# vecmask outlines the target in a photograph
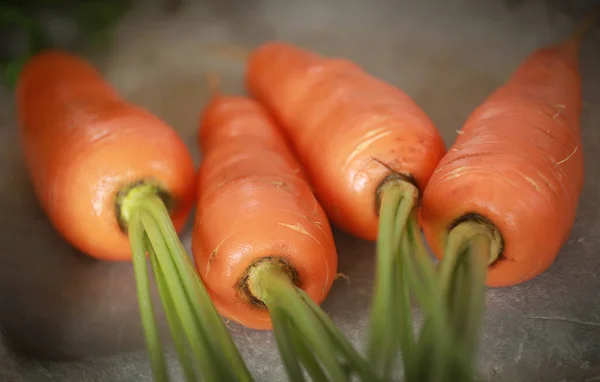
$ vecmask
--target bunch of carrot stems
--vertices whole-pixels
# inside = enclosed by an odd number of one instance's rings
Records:
[[[412,193],[392,185],[389,190],[383,192],[378,236],[376,277],[370,321],[367,351],[368,362],[384,380],[392,379],[398,355],[402,355],[405,381],[469,381],[473,379],[479,329],[483,315],[485,280],[488,263],[489,243],[483,232],[480,236],[466,231],[467,237],[475,237],[472,241],[464,240],[464,235],[457,234],[449,236],[446,254],[443,260],[436,265],[425,248],[417,222],[416,212],[414,207],[416,192]],[[415,333],[411,306],[414,300],[423,314],[423,324],[419,333]]]
[[[270,262],[257,265],[252,272],[261,273],[251,288],[267,307],[270,313],[281,358],[290,381],[305,381],[306,375],[315,381],[347,381],[356,376],[363,381],[392,380],[398,355],[402,353],[405,381],[472,381],[478,330],[482,313],[488,244],[483,236],[465,232],[476,239],[466,246],[460,233],[449,238],[447,255],[437,269],[424,247],[416,220],[414,201],[402,188],[384,193],[377,251],[377,280],[371,316],[371,329],[366,358],[358,352],[324,312],[300,289],[296,286]],[[176,351],[186,380],[252,381],[252,377],[222,320],[177,236],[164,203],[156,193],[142,187],[130,192],[121,206],[129,218],[128,233],[131,243],[141,316],[154,377],[157,382],[169,380],[160,337],[151,301],[146,252],[149,258]],[[424,324],[419,336],[415,335],[411,304],[413,294],[424,315]]]
[[[361,381],[391,380],[398,355],[402,353],[405,381],[472,381],[478,327],[482,312],[488,243],[481,237],[466,247],[457,247],[460,237],[449,237],[448,253],[437,269],[422,243],[414,209],[407,208],[410,204],[399,192],[385,197],[377,251],[378,285],[388,285],[380,305],[374,304],[372,312],[372,324],[375,329],[369,339],[368,361],[357,351],[323,311],[301,290],[289,282],[287,276],[278,277],[276,271],[259,266],[254,270],[269,275],[251,287],[265,303],[272,318],[281,358],[290,381],[305,381],[305,372],[314,381],[348,381],[354,373]],[[213,380],[252,381],[251,376],[232,339],[176,235],[163,202],[156,195],[131,197],[129,231],[142,319],[155,381],[165,381],[169,379],[150,295],[150,284],[145,254],[149,254],[150,262],[178,357],[186,380]],[[424,315],[423,328],[418,336],[414,333],[411,300],[413,294]],[[265,262],[267,268],[274,265]]]
[[[273,323],[275,337],[284,366],[291,381],[305,381],[303,369],[312,380],[319,381],[323,380],[346,381],[354,374],[364,381],[376,381],[378,378],[364,359],[316,303],[301,289],[291,283],[289,277],[278,271],[271,262],[263,262],[264,266],[258,265],[252,272],[262,273],[261,277],[256,277],[258,281],[251,286],[254,292],[266,305]]]
[[[160,382],[169,380],[161,343],[152,304],[146,257],[147,252],[173,340],[186,380],[195,382],[200,375],[204,380],[227,381],[248,381],[252,380],[249,372],[223,321],[213,304],[190,259],[178,238],[165,205],[161,199],[152,192],[145,193],[142,188],[137,194],[129,195],[122,207],[128,210],[129,219],[128,234],[131,243],[141,317],[154,378]]]
[[[24,41],[21,46],[9,47],[0,59],[0,74],[5,85],[12,88],[16,82],[18,74],[25,63],[34,55],[43,49],[58,48],[72,48],[76,46],[78,49],[91,46],[98,47],[103,46],[110,42],[112,29],[125,13],[132,5],[131,0],[90,0],[86,1],[62,0],[33,1],[29,0],[9,0],[0,2],[0,33],[4,34],[1,38],[7,41]],[[58,38],[51,33],[51,17],[56,17],[60,20],[66,19],[73,23],[75,30],[71,36]]]

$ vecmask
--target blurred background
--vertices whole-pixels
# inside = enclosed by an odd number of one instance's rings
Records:
[[[198,163],[202,158],[195,144],[199,115],[208,95],[205,73],[216,70],[222,77],[225,92],[243,93],[243,61],[216,56],[207,47],[216,46],[251,48],[272,39],[288,41],[324,54],[351,59],[376,76],[403,89],[432,117],[449,146],[469,113],[533,50],[568,34],[587,8],[599,1],[537,0],[312,0],[165,0],[129,1],[10,0],[0,2],[0,216],[0,381],[150,381],[150,373],[140,327],[132,264],[109,264],[92,260],[76,252],[56,234],[37,205],[22,162],[18,141],[12,90],[19,68],[35,51],[53,46],[80,53],[94,62],[123,97],[146,108],[174,127],[184,138]],[[581,65],[584,81],[583,134],[587,176],[578,216],[571,238],[550,270],[533,281],[515,287],[490,290],[479,368],[481,381],[600,381],[600,306],[597,292],[600,288],[600,207],[597,200],[600,193],[600,155],[592,144],[600,141],[600,28],[595,28],[583,47]],[[372,285],[374,245],[335,231],[341,270],[351,281],[338,280],[323,307],[357,347],[361,347]],[[232,332],[257,381],[279,381],[284,377],[271,333],[248,330],[232,324]],[[189,250],[189,228],[182,237]],[[183,380],[176,368],[172,369],[175,380]],[[163,312],[158,312],[164,330]]]

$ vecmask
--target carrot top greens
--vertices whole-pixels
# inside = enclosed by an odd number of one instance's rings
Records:
[[[468,381],[473,380],[473,369],[479,329],[483,312],[485,283],[490,245],[489,231],[475,224],[465,223],[453,231],[449,237],[446,255],[437,268],[423,244],[414,207],[418,191],[408,182],[401,181],[387,183],[382,189],[379,235],[377,245],[377,273],[370,322],[367,353],[369,363],[384,380],[392,380],[398,356],[402,355],[404,374],[404,380],[409,382]],[[411,307],[414,300],[421,309],[424,320],[421,330],[415,334]]]
[[[201,376],[203,380],[226,381],[252,381],[251,376],[232,339],[222,319],[215,308],[204,286],[194,268],[176,233],[164,203],[148,185],[144,185],[130,191],[120,208],[127,210],[128,222],[128,233],[133,254],[133,261],[137,286],[141,317],[154,377],[155,381],[168,381],[168,375],[149,290],[150,285],[145,254],[148,253],[164,310],[186,380],[195,382]]]

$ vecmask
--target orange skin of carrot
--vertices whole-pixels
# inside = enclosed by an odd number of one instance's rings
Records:
[[[334,223],[355,236],[369,240],[376,240],[378,228],[378,207],[376,201],[377,189],[385,178],[393,172],[411,175],[421,191],[425,186],[435,167],[445,152],[444,143],[430,118],[402,91],[371,76],[350,61],[339,59],[328,59],[285,43],[272,42],[258,48],[250,54],[246,78],[247,89],[269,109],[281,123],[307,173],[321,203]]]
[[[150,178],[157,180],[170,194],[177,204],[171,218],[177,230],[181,229],[190,213],[194,198],[194,165],[188,150],[175,131],[148,112],[121,99],[92,65],[77,57],[61,51],[46,51],[32,58],[22,71],[17,86],[17,103],[21,142],[27,168],[41,206],[59,233],[82,252],[99,259],[118,261],[131,259],[131,253],[127,235],[121,231],[116,217],[115,198],[120,189],[134,182]]]
[[[551,264],[568,237],[575,218],[577,205],[583,182],[583,161],[580,136],[581,84],[575,42],[569,41],[535,51],[518,69],[511,78],[470,115],[455,143],[440,163],[424,192],[421,219],[425,235],[432,249],[439,258],[443,257],[443,244],[452,221],[468,213],[477,213],[489,219],[498,229],[504,240],[504,250],[500,259],[489,268],[487,282],[489,286],[509,286],[529,280],[544,272]]]
[[[197,268],[218,310],[226,317],[247,327],[262,330],[272,329],[272,325],[267,310],[251,303],[238,289],[238,283],[252,262],[259,258],[273,256],[285,258],[299,273],[300,287],[317,303],[321,303],[327,295],[335,278],[337,266],[337,256],[331,229],[325,213],[313,195],[306,179],[282,134],[266,111],[259,103],[244,97],[216,95],[202,115],[199,143],[204,155],[198,178],[198,202],[192,240],[192,248]]]

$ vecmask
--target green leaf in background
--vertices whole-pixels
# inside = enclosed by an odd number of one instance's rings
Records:
[[[12,89],[15,85],[22,67],[32,56],[45,49],[54,48],[74,50],[63,41],[53,41],[47,20],[43,17],[44,12],[50,12],[61,17],[65,17],[73,21],[76,27],[73,38],[78,40],[78,47],[103,49],[108,47],[112,37],[110,32],[124,14],[132,4],[132,0],[90,0],[86,1],[66,0],[18,0],[0,2],[0,39],[8,42],[18,40],[18,36],[24,36],[25,46],[11,49],[5,47],[0,62],[1,77],[5,85]]]

